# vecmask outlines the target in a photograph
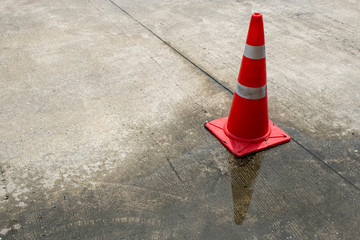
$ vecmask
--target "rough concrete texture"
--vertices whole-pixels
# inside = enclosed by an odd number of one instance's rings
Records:
[[[0,5],[0,173],[0,238],[5,239],[357,239],[360,234],[360,174],[360,96],[359,5],[356,1],[237,1],[163,1],[91,0],[87,1],[5,0]],[[230,106],[250,17],[252,11],[261,11],[264,16],[267,55],[270,115],[272,120],[294,138],[291,142],[241,159],[234,158],[203,126],[204,122],[226,116]]]

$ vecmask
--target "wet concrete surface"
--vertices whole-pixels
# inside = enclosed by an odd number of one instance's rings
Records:
[[[359,96],[357,91],[359,54],[355,47],[348,47],[351,41],[356,43],[354,26],[348,22],[358,18],[351,2],[330,4],[319,2],[309,9],[309,3],[270,1],[259,4],[237,1],[204,2],[199,3],[163,1],[56,1],[38,1],[4,1],[0,7],[1,45],[0,83],[2,90],[0,101],[0,159],[1,173],[0,235],[2,239],[355,239],[360,235],[359,172],[360,145],[358,111]],[[244,158],[236,159],[202,126],[206,121],[226,116],[229,110],[244,41],[250,12],[255,8],[263,8],[268,45],[269,102],[271,119],[293,138],[291,142]],[[315,52],[286,45],[288,51],[280,50],[274,42],[291,42],[316,47]],[[330,22],[329,35],[307,35],[316,32],[309,15],[318,19],[319,28]],[[319,53],[328,53],[315,69],[308,60],[316,61]],[[277,16],[278,12],[295,14],[284,28],[284,15]],[[333,37],[341,38],[318,47],[319,42]],[[277,58],[289,59],[288,55],[297,53],[291,64]],[[333,68],[337,56],[343,64]],[[321,80],[314,87],[308,88],[314,80]],[[336,35],[340,30],[350,35]],[[338,99],[344,104],[339,106],[334,99]],[[337,98],[330,98],[338,90]],[[198,32],[208,34],[200,37]],[[284,32],[284,37],[275,37]]]
[[[227,152],[221,153],[209,150],[208,146],[196,146],[179,156],[171,156],[163,158],[157,154],[145,157],[137,163],[148,169],[148,163],[154,160],[163,162],[162,166],[151,172],[140,177],[136,174],[127,174],[122,172],[122,168],[90,181],[89,185],[78,188],[67,187],[64,191],[51,193],[48,197],[38,191],[30,194],[29,205],[24,211],[20,211],[14,216],[14,209],[8,210],[11,219],[22,228],[16,231],[9,231],[9,240],[14,233],[14,239],[21,237],[28,239],[36,238],[51,239],[100,239],[104,238],[145,239],[157,238],[164,239],[221,239],[356,239],[359,233],[358,227],[359,211],[359,192],[321,162],[314,158],[294,142],[238,160],[234,158]],[[200,137],[206,138],[207,130],[203,129]],[[206,139],[211,145],[212,139]]]

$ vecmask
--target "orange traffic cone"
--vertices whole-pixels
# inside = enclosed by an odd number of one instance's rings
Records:
[[[250,24],[243,57],[237,83],[229,116],[215,120],[206,123],[205,126],[215,137],[237,157],[260,151],[267,148],[286,142],[290,141],[290,137],[283,131],[268,119],[267,91],[266,78],[266,70],[265,47],[264,32],[262,15],[259,13],[254,13],[251,18]]]

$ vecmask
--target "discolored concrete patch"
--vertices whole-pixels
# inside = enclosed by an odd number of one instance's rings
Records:
[[[359,141],[354,134],[350,140],[333,141],[335,135],[308,135],[280,117],[272,118],[296,140],[289,143],[242,159],[235,159],[203,126],[203,122],[227,115],[233,96],[224,89],[225,81],[212,78],[214,71],[203,68],[204,60],[197,58],[188,59],[181,55],[182,46],[199,49],[192,42],[180,41],[181,46],[172,47],[160,40],[167,39],[168,35],[154,35],[161,27],[148,31],[141,23],[150,23],[153,18],[136,20],[108,1],[95,0],[84,2],[62,1],[54,2],[44,1],[29,1],[5,2],[0,13],[1,31],[0,45],[1,49],[0,82],[3,92],[0,98],[0,158],[1,174],[0,235],[5,239],[222,239],[296,239],[300,238],[339,239],[355,239],[359,234],[359,181],[356,171]],[[171,2],[147,3],[143,11],[157,4],[160,9],[173,7]],[[305,112],[299,111],[293,116],[285,112],[286,120],[303,122],[297,115]],[[212,15],[211,2],[204,5],[205,14]],[[120,2],[138,9],[138,3]],[[193,8],[191,4],[184,2],[182,7]],[[194,20],[190,13],[188,21]]]

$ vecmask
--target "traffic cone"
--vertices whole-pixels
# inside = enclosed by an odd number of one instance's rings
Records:
[[[230,111],[229,116],[205,123],[205,127],[226,147],[237,157],[243,156],[249,154],[286,142],[290,141],[290,136],[288,135],[268,119],[267,89],[266,78],[266,70],[265,47],[263,21],[261,13],[253,13],[251,19],[243,57]]]

